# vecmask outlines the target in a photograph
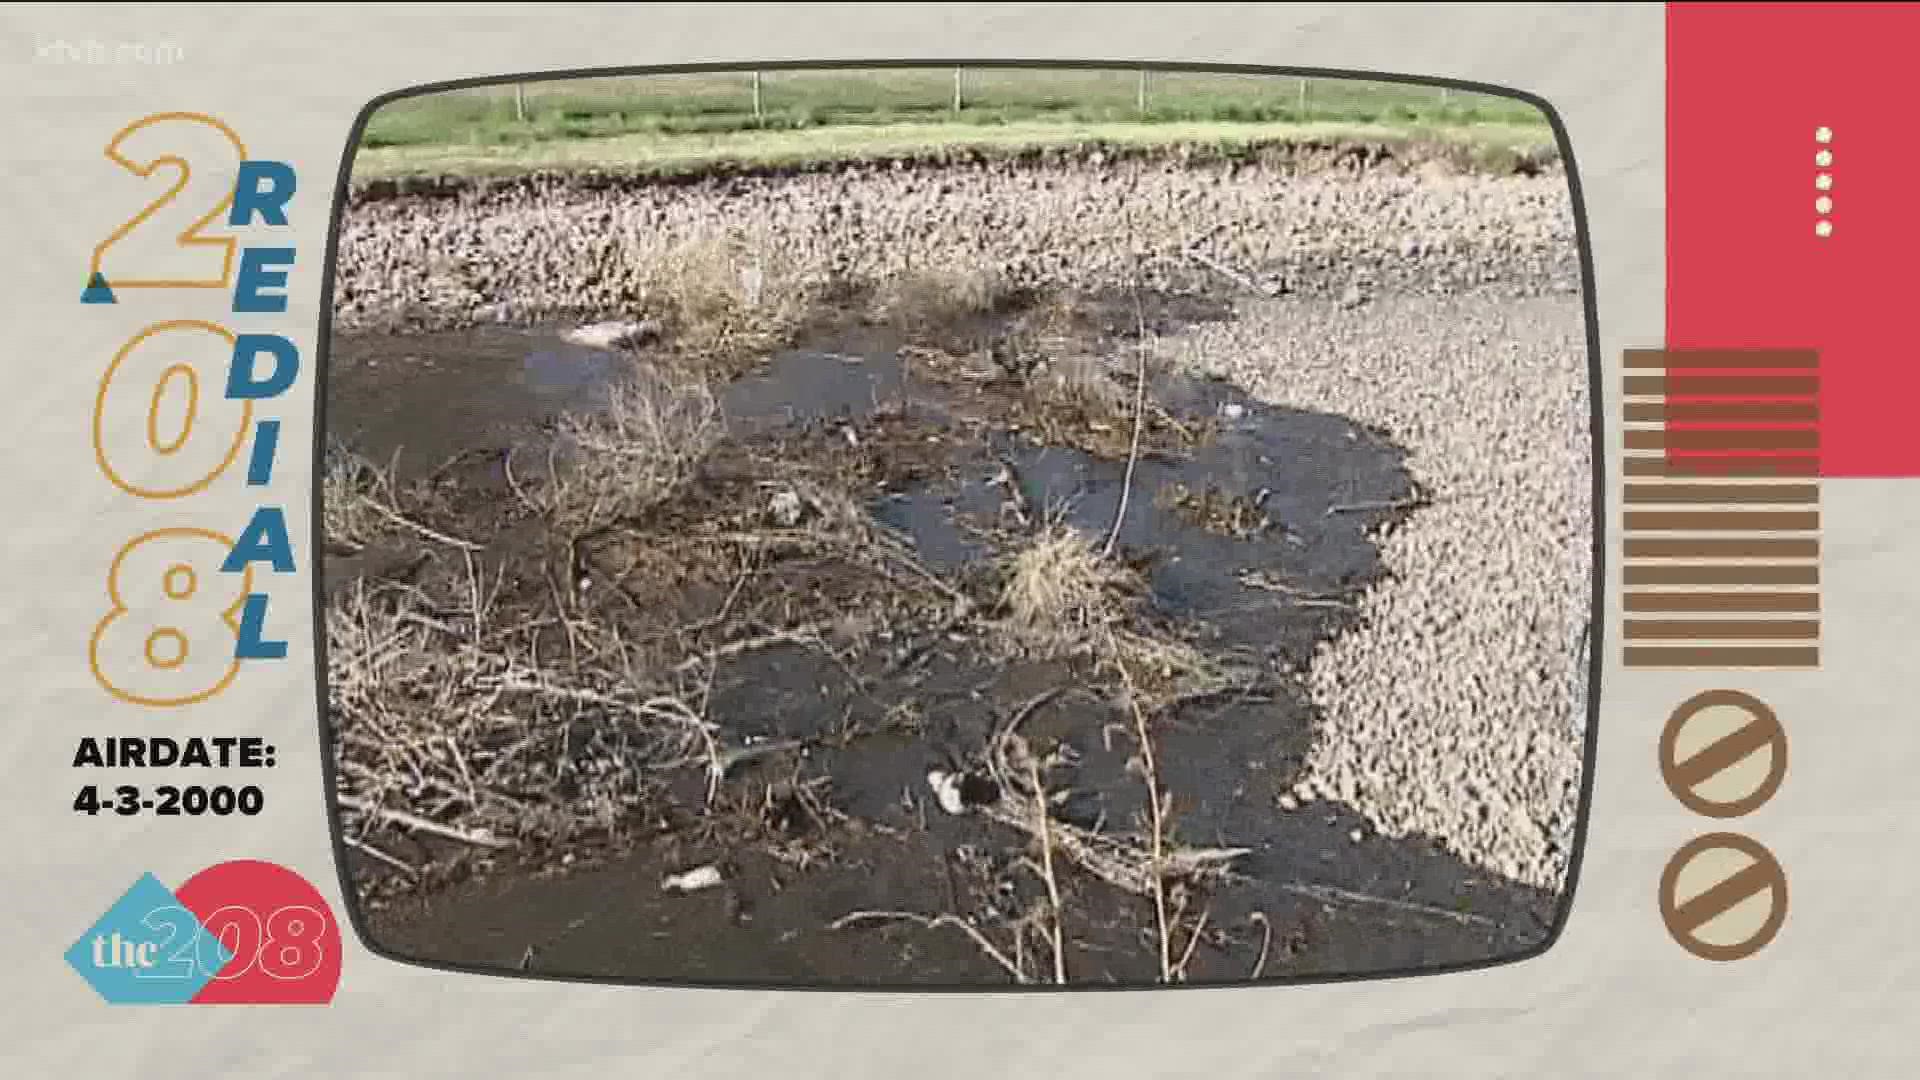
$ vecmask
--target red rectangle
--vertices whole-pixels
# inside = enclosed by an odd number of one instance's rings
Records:
[[[1909,133],[1915,108],[1901,81],[1920,47],[1920,4],[1747,4],[1681,3],[1668,5],[1667,348],[1818,350],[1821,477],[1899,477],[1920,475],[1920,428],[1910,417],[1920,396],[1920,358],[1908,315],[1915,305],[1912,263],[1920,247],[1920,213],[1908,191],[1920,175],[1920,142]],[[1831,129],[1830,142],[1815,142],[1820,128]],[[1816,235],[1820,220],[1830,222],[1831,235]],[[1824,168],[1815,159],[1822,149],[1833,155]],[[1815,204],[1824,195],[1832,204],[1823,214]]]

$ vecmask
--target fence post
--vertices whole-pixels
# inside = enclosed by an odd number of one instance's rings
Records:
[[[1146,115],[1148,110],[1148,70],[1144,67],[1138,72],[1137,91],[1137,111],[1143,119]]]
[[[751,76],[751,85],[753,114],[757,123],[763,120],[762,72],[755,70]]]
[[[518,122],[524,124],[527,119],[525,97],[525,84],[514,84],[515,115]]]
[[[1307,113],[1309,105],[1309,80],[1303,76],[1299,80],[1297,94],[1298,101],[1297,108],[1299,119],[1303,121],[1307,119]]]
[[[953,73],[952,111],[957,114],[964,109],[964,83],[963,79],[964,69],[956,66]]]

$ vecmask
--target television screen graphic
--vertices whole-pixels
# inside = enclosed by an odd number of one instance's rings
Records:
[[[1549,117],[1533,103],[1431,85],[1202,71],[873,67],[644,74],[436,91],[385,101],[365,120],[338,229],[325,367],[321,585],[336,821],[371,944],[403,958],[528,974],[759,986],[1143,986],[1435,971],[1532,955],[1555,932],[1577,851],[1594,583],[1592,371],[1573,193]]]

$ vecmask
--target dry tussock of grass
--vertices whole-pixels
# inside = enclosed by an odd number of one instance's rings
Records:
[[[1071,527],[1054,520],[1005,561],[998,628],[1015,648],[1046,657],[1087,656],[1104,668],[1129,670],[1149,701],[1202,692],[1225,684],[1218,666],[1190,644],[1144,624],[1141,611],[1147,587],[1140,571],[1101,551],[1097,542]]]
[[[944,328],[961,321],[996,311],[1014,294],[1011,285],[998,269],[986,265],[912,270],[884,278],[875,287],[869,306],[869,316],[914,334]]]
[[[1039,369],[1029,386],[1043,402],[1072,410],[1088,421],[1116,423],[1127,418],[1131,404],[1127,390],[1112,377],[1105,363],[1095,356],[1067,355],[1050,360]]]
[[[1055,522],[1044,527],[1035,537],[1007,560],[1007,576],[1002,596],[1005,612],[1003,627],[1016,641],[1031,649],[1051,656],[1085,649],[1128,617],[1128,609],[1144,585],[1138,575],[1114,560],[1102,556],[1091,539],[1069,526]]]
[[[677,241],[664,248],[629,255],[628,265],[647,313],[662,321],[675,351],[686,358],[724,367],[785,340],[812,312],[826,280],[824,272],[801,262],[774,241],[768,228],[754,229],[712,229]]]
[[[701,462],[725,435],[725,422],[717,393],[702,379],[642,370],[631,381],[611,388],[607,409],[595,414],[568,414],[559,427],[570,460],[551,469],[547,484],[530,501],[564,533],[579,535],[640,513],[671,497],[694,476]]]

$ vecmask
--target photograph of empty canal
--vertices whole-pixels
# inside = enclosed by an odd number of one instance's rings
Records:
[[[462,90],[391,101],[368,120],[339,230],[323,391],[324,653],[337,823],[372,944],[403,958],[538,974],[720,984],[899,987],[1211,983],[1408,971],[1519,956],[1546,941],[1565,895],[1581,792],[1593,537],[1589,366],[1573,201],[1547,119],[1525,103],[1430,87],[1193,72],[862,69],[645,75]]]

